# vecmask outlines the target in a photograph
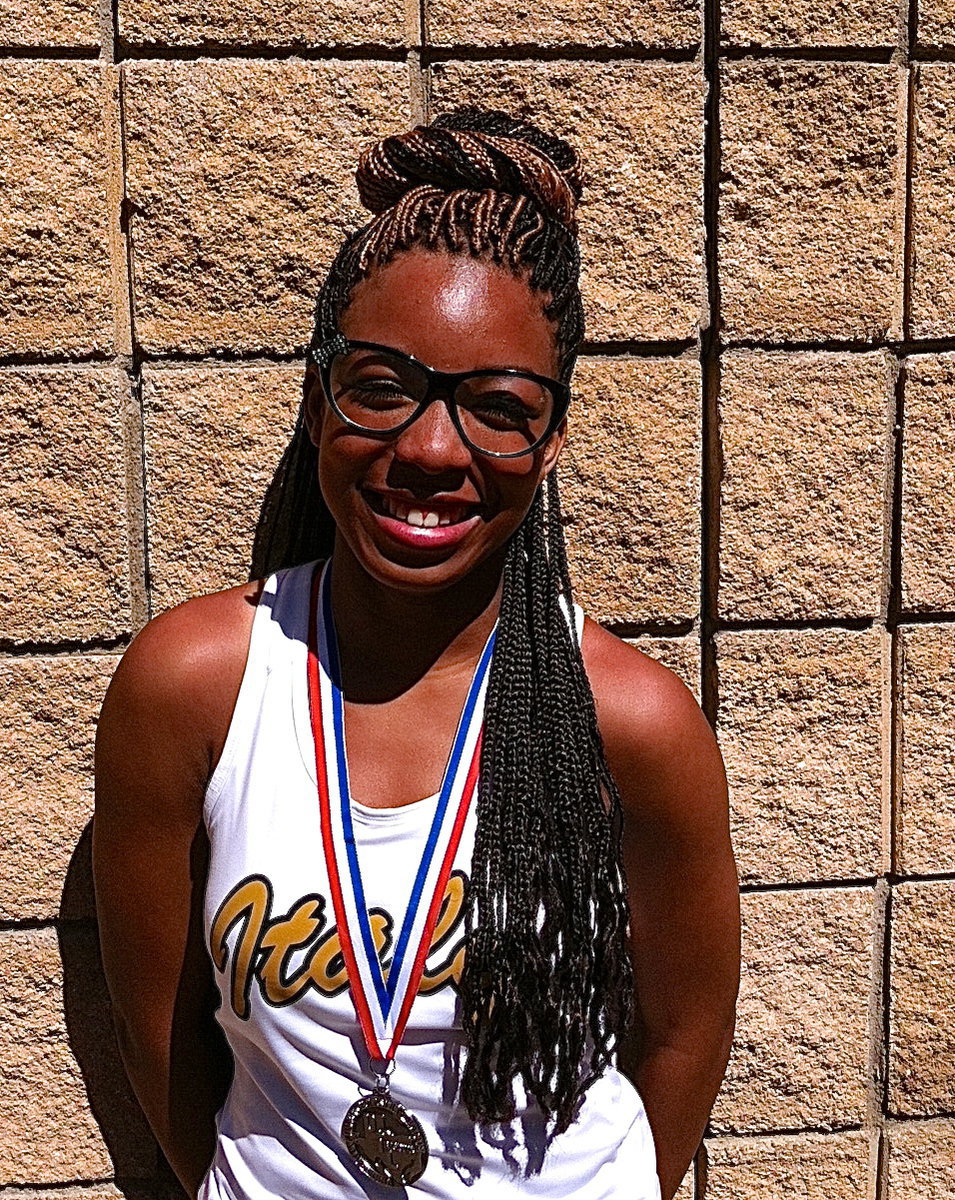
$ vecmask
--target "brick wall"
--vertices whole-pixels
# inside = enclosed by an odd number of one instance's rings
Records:
[[[359,216],[347,171],[363,141],[468,98],[529,112],[577,141],[587,156],[591,187],[582,213],[590,335],[564,470],[581,597],[591,612],[687,677],[718,726],[730,774],[743,897],[745,952],[737,1046],[705,1149],[680,1194],[713,1200],[938,1200],[955,1195],[955,311],[955,6],[951,0],[724,0],[654,0],[622,7],[590,0],[521,4],[402,0],[219,0],[0,0],[0,432],[4,469],[0,476],[0,944],[0,1185],[4,1197],[150,1197],[169,1183],[118,1067],[96,948],[89,879],[90,755],[96,711],[117,655],[151,611],[243,576],[255,513],[294,417],[314,286],[338,237]]]

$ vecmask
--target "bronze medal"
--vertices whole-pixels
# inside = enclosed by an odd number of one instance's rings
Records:
[[[343,1142],[361,1172],[376,1183],[387,1186],[398,1187],[413,1184],[422,1176],[428,1161],[428,1147],[423,1129],[417,1118],[392,1098],[387,1089],[379,1088],[352,1104],[346,1113],[342,1127]]]

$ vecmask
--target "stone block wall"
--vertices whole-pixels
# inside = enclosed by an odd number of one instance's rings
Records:
[[[97,708],[119,653],[148,616],[188,595],[244,579],[257,508],[295,417],[314,290],[337,239],[360,215],[348,170],[365,141],[456,103],[475,101],[525,112],[576,140],[586,157],[589,187],[582,214],[589,340],[581,365],[563,478],[580,598],[592,614],[684,675],[718,728],[728,767],[743,899],[745,957],[736,1048],[705,1144],[681,1191],[682,1200],[951,1200],[955,1195],[955,99],[955,6],[951,0],[648,0],[642,5],[546,0],[535,6],[419,0],[223,0],[211,10],[193,0],[0,0],[0,732],[0,936],[7,966],[0,980],[0,1195],[4,1200],[168,1197],[172,1183],[119,1069],[96,944],[89,873],[90,765]]]

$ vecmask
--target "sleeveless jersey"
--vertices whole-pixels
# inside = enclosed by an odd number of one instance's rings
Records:
[[[215,1157],[200,1189],[199,1200],[324,1200],[410,1198],[564,1197],[579,1200],[660,1200],[654,1148],[645,1110],[633,1085],[611,1069],[588,1090],[577,1120],[560,1136],[551,1136],[535,1103],[517,1087],[518,1116],[505,1126],[475,1125],[455,1099],[465,1051],[455,993],[464,954],[462,901],[473,849],[476,805],[469,812],[391,1082],[392,1096],[420,1119],[431,1155],[423,1176],[409,1188],[382,1187],[361,1176],[340,1140],[344,1113],[373,1083],[339,944],[322,845],[307,680],[307,644],[312,566],[307,564],[269,578],[255,613],[247,662],[223,752],[207,789],[204,814],[211,849],[205,905],[205,935],[222,1001],[217,1016],[235,1058],[235,1075],[218,1121]],[[385,968],[403,918],[437,801],[435,796],[398,808],[377,810],[352,801],[354,834],[375,945]]]

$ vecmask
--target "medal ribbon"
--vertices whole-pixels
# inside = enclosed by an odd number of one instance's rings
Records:
[[[453,741],[430,830],[419,864],[386,978],[379,960],[365,898],[352,821],[338,652],[331,607],[329,564],[314,569],[309,622],[308,682],[322,838],[338,932],[356,1014],[372,1061],[390,1063],[401,1041],[424,970],[449,876],[478,779],[484,700],[496,632],[491,633],[477,665]]]

